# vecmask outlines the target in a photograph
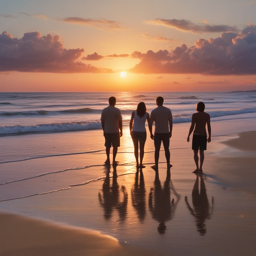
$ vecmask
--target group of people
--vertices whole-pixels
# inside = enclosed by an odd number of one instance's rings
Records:
[[[168,170],[173,166],[170,163],[170,153],[169,146],[172,135],[173,123],[172,113],[170,109],[163,106],[164,101],[163,97],[160,96],[156,98],[157,109],[156,107],[149,116],[147,112],[146,106],[144,102],[140,102],[137,107],[137,110],[132,112],[130,123],[130,131],[134,146],[134,152],[137,168],[144,168],[143,162],[146,137],[146,129],[145,124],[147,120],[151,138],[154,140],[155,152],[155,164],[151,167],[157,171],[158,169],[159,155],[161,144],[163,141]],[[202,172],[202,168],[204,160],[204,151],[207,147],[207,142],[211,142],[211,134],[210,115],[204,112],[205,106],[204,102],[197,102],[197,113],[192,114],[192,119],[187,140],[189,142],[191,133],[193,132],[192,148],[194,152],[194,159],[196,166],[195,172]],[[105,140],[106,153],[107,157],[105,164],[110,165],[110,148],[113,147],[113,165],[117,165],[116,156],[120,143],[120,139],[123,131],[121,111],[115,107],[116,103],[116,97],[109,97],[109,106],[102,110],[101,122]],[[153,124],[155,124],[155,129],[153,134]],[[206,125],[208,132],[208,137],[207,139]]]

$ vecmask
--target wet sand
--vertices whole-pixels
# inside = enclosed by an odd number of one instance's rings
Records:
[[[125,129],[117,159],[121,163],[115,168],[102,165],[105,159],[105,151],[88,154],[58,156],[1,164],[0,211],[8,212],[51,221],[51,223],[4,213],[0,215],[1,223],[0,235],[5,246],[0,248],[0,255],[55,255],[180,255],[233,255],[255,255],[256,210],[254,181],[255,157],[253,151],[237,150],[235,157],[224,154],[233,148],[213,140],[208,146],[204,167],[205,174],[197,176],[191,172],[195,169],[192,154],[191,145],[186,142],[187,126],[180,125],[174,132],[171,142],[171,160],[172,166],[169,178],[166,168],[164,152],[160,151],[160,162],[158,175],[151,167],[154,155],[152,142],[148,137],[144,162],[147,167],[141,172],[136,172],[132,142],[129,136],[129,131]],[[51,146],[60,147],[61,143],[66,145],[77,142],[80,151],[84,151],[81,141],[91,145],[91,150],[97,149],[94,145],[103,145],[102,131],[92,131],[85,133],[75,133],[71,136],[63,134],[55,135],[54,140],[48,135],[34,135],[39,140],[52,142]],[[245,140],[235,139],[234,146],[238,147]],[[31,136],[21,138],[20,144],[24,144],[23,140],[35,139]],[[224,153],[217,156],[213,153],[224,148]],[[247,137],[256,136],[254,132],[247,134]],[[83,228],[96,230],[100,232],[88,231]],[[30,147],[38,147],[30,141]],[[63,223],[64,226],[52,223]],[[19,181],[25,177],[30,178]]]
[[[91,255],[100,255],[104,256],[117,255],[151,255],[156,255],[156,253],[125,245],[121,245],[118,240],[110,236],[104,235],[99,232],[95,231],[64,226],[44,221],[37,220],[16,215],[3,213],[0,213],[1,241],[0,255],[24,256],[33,255],[41,256],[46,255],[52,256],[65,255],[74,255],[78,256]]]

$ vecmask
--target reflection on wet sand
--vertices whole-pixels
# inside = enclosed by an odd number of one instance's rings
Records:
[[[110,184],[110,167],[106,167],[106,177],[103,184],[102,188],[102,192],[103,193],[99,192],[98,196],[100,204],[103,207],[104,211],[104,217],[107,221],[108,220],[112,217],[112,213],[115,208],[118,211],[119,215],[120,221],[124,221],[126,218],[127,214],[127,210],[128,196],[125,186],[122,186],[120,190],[117,180],[117,173],[116,166],[115,166],[113,171],[112,182],[112,187]],[[120,195],[120,191],[122,191],[123,195],[123,199],[121,202]]]
[[[160,234],[164,234],[166,230],[166,226],[165,223],[173,218],[179,201],[180,199],[180,194],[179,196],[174,188],[170,178],[170,170],[167,170],[167,176],[162,189],[158,171],[156,171],[154,184],[154,188],[151,188],[151,190],[149,196],[149,208],[153,219],[159,222],[158,231]],[[171,200],[171,189],[176,198]]]
[[[212,206],[210,206],[207,195],[206,190],[206,188],[202,174],[197,174],[197,176],[192,193],[192,200],[194,209],[191,207],[188,201],[187,196],[185,197],[185,201],[189,211],[195,218],[195,219],[197,230],[201,236],[205,235],[207,231],[205,223],[206,219],[210,219],[213,212],[214,200],[213,196],[212,199]],[[200,179],[200,184],[199,182]]]
[[[141,170],[137,170],[135,177],[135,182],[131,190],[132,202],[132,204],[138,216],[139,221],[142,222],[144,221],[146,214],[146,191],[145,187],[144,176],[142,170],[140,169]],[[139,178],[140,175],[140,180]]]

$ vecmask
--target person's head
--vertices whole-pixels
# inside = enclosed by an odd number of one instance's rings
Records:
[[[144,102],[140,102],[137,107],[137,114],[139,117],[143,117],[145,115],[146,111],[146,106]]]
[[[198,102],[197,105],[196,110],[200,112],[204,112],[205,108],[205,104],[202,102]]]
[[[112,97],[109,98],[109,105],[114,106],[115,106],[116,102],[116,98],[112,96]]]
[[[159,234],[164,234],[166,230],[166,224],[165,226],[164,222],[161,222],[158,227],[158,230]]]
[[[159,96],[158,98],[157,96],[156,103],[158,106],[162,106],[164,101],[163,97]]]

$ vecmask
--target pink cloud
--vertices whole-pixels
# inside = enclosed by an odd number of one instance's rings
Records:
[[[137,73],[160,73],[170,73],[175,74],[183,73],[221,75],[231,75],[229,74],[237,75],[256,74],[256,26],[252,25],[248,25],[241,33],[237,33],[225,32],[215,39],[211,38],[207,40],[203,39],[196,40],[195,46],[189,48],[184,44],[172,51],[162,50],[157,52],[149,51],[145,54],[136,52],[135,56],[140,56],[141,60],[134,68],[130,69],[130,72]]]
[[[227,32],[231,31],[236,32],[240,31],[234,26],[222,25],[211,25],[203,23],[204,24],[196,24],[184,19],[179,20],[177,19],[155,19],[150,21],[146,21],[145,23],[155,25],[165,26],[167,27],[186,32],[199,33],[208,33],[223,32]]]
[[[112,70],[96,68],[90,65],[86,65],[78,60],[84,51],[83,49],[65,49],[62,44],[59,36],[48,34],[47,36],[43,36],[38,32],[33,32],[25,33],[22,39],[14,38],[6,32],[3,32],[0,36],[0,71],[5,71],[40,72],[67,73],[90,73],[113,72]]]

